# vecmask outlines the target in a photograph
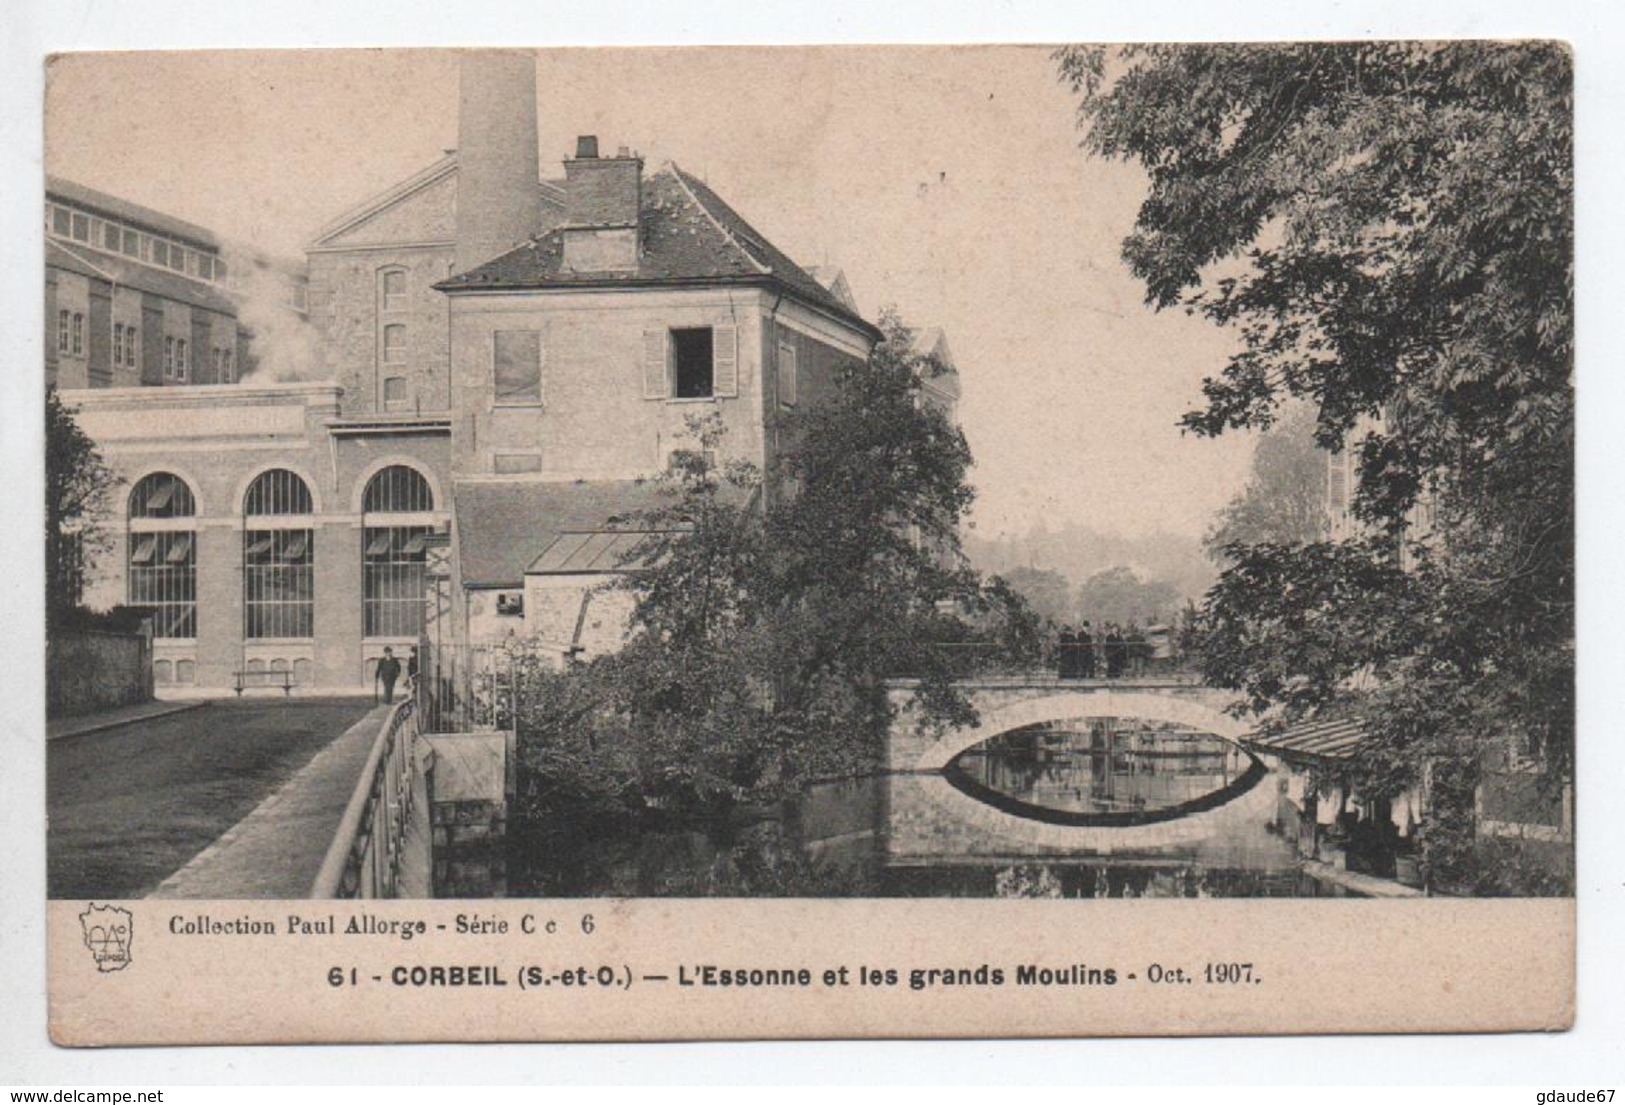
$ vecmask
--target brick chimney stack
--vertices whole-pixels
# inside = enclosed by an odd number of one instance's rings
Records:
[[[504,253],[543,231],[539,175],[535,61],[531,52],[512,50],[473,50],[461,56],[456,224],[455,272],[465,272]]]
[[[621,146],[614,158],[599,158],[597,136],[580,136],[577,141],[576,157],[565,160],[567,197],[565,221],[562,228],[565,270],[581,272],[636,270],[638,263],[642,160]]]

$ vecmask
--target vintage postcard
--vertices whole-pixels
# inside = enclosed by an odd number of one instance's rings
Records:
[[[1573,55],[1560,42],[1359,43],[63,53],[47,60],[43,203],[50,1021],[61,1045],[1564,1030],[1574,1012]]]

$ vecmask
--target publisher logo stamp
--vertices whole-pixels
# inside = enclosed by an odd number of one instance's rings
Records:
[[[91,953],[100,972],[121,971],[130,963],[133,935],[133,918],[130,912],[122,908],[91,903],[86,911],[79,914],[85,944]]]

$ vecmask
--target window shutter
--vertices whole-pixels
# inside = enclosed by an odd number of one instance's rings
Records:
[[[667,349],[667,333],[664,329],[644,330],[643,381],[644,399],[663,399],[668,396],[669,384]]]
[[[736,397],[738,393],[737,348],[737,327],[714,327],[713,334],[713,394],[720,397]]]
[[[795,347],[789,344],[780,344],[778,351],[778,392],[779,402],[782,406],[793,407],[798,404],[798,372],[797,353]]]

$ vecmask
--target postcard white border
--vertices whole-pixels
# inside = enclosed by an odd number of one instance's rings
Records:
[[[0,1024],[0,1080],[42,1084],[406,1081],[503,1082],[545,1075],[559,1081],[850,1080],[1002,1081],[1034,1078],[1099,1082],[1325,1081],[1328,1055],[1337,1056],[1334,1078],[1350,1082],[1618,1080],[1610,1051],[1625,1034],[1625,872],[1625,832],[1606,787],[1625,780],[1625,742],[1617,723],[1625,662],[1625,575],[1616,568],[1625,522],[1622,344],[1612,325],[1622,296],[1619,259],[1625,256],[1625,174],[1617,126],[1625,99],[1625,29],[1617,12],[1597,3],[1471,1],[1304,5],[1222,2],[1164,7],[1170,18],[1122,4],[909,2],[716,5],[707,12],[613,1],[520,15],[516,6],[411,3],[338,5],[312,0],[263,5],[180,2],[121,7],[42,0],[11,0],[0,68],[7,110],[0,124],[4,240],[10,245],[0,335],[11,371],[0,373],[0,462],[12,481],[8,512],[17,534],[37,533],[39,472],[39,308],[40,58],[49,50],[258,46],[1025,41],[1349,37],[1562,37],[1578,48],[1579,118],[1580,575],[1579,1020],[1573,1032],[1554,1037],[1213,1039],[1172,1041],[694,1045],[543,1046],[65,1051],[50,1046],[44,1029],[44,787],[41,691],[40,558],[37,541],[11,542],[0,556],[0,612],[13,662],[0,668],[0,725],[7,753],[0,794],[0,986],[11,998]]]

